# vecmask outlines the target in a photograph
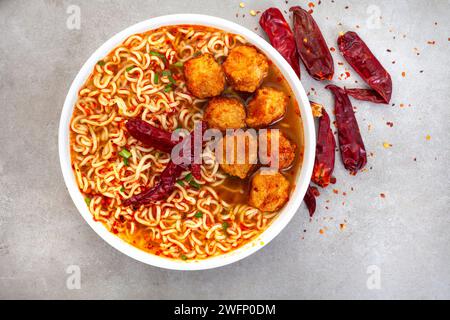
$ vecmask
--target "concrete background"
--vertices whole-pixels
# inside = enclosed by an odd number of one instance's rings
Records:
[[[322,192],[316,218],[310,222],[303,206],[289,225],[270,245],[247,259],[223,268],[202,272],[171,272],[141,264],[114,250],[96,235],[79,215],[66,190],[59,167],[57,147],[57,130],[61,109],[70,84],[81,66],[94,50],[115,33],[137,22],[156,16],[175,13],[200,13],[219,16],[241,24],[252,30],[258,26],[258,18],[249,15],[250,9],[261,10],[274,5],[284,9],[297,4],[307,6],[308,1],[245,1],[245,8],[239,8],[239,1],[106,1],[22,1],[0,0],[0,147],[0,298],[55,298],[238,299],[395,298],[433,299],[450,297],[450,206],[449,131],[450,110],[449,69],[450,6],[447,0],[421,1],[392,1],[322,0],[314,9],[314,14],[330,46],[334,46],[338,33],[347,30],[357,30],[393,76],[394,85],[393,106],[384,106],[354,101],[361,130],[368,151],[372,152],[366,172],[353,177],[344,172],[339,157],[336,170],[337,184]],[[303,84],[316,101],[324,103],[332,111],[331,95],[323,89],[324,84],[314,81],[304,72]],[[77,4],[81,10],[81,30],[70,30],[66,27],[67,7]],[[67,269],[71,264],[81,268],[81,290],[70,290],[66,287]],[[351,78],[344,82],[337,79],[348,67],[335,51],[336,84],[352,84],[356,78],[351,69]],[[378,274],[381,280],[379,289],[366,284]],[[388,149],[383,147],[384,141],[393,145]]]

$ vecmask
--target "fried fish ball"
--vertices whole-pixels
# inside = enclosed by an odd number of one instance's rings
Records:
[[[222,149],[223,158],[219,160],[220,166],[224,172],[232,176],[238,177],[244,180],[257,164],[257,137],[240,130],[231,135],[227,135],[221,139],[219,143]]]
[[[264,212],[273,212],[279,210],[285,205],[289,198],[290,188],[290,183],[283,175],[278,172],[274,173],[262,173],[260,170],[253,178],[251,184],[249,200],[249,205],[259,209]]]
[[[208,124],[210,128],[215,128],[224,131],[227,129],[238,129],[246,127],[245,119],[246,117],[246,113],[244,105],[239,100],[235,98],[223,97],[216,97],[209,101],[204,114],[204,119]]]
[[[184,73],[188,90],[195,96],[202,99],[217,96],[221,94],[225,87],[225,75],[220,64],[217,62],[211,54],[203,54],[195,58],[188,60],[184,65]]]
[[[259,89],[258,89],[255,95],[249,103],[247,109],[247,117],[246,121],[248,126],[254,128],[259,128],[268,126],[276,121],[281,119],[286,113],[289,98],[283,91],[270,87],[264,87]]]
[[[231,50],[223,65],[224,71],[231,86],[236,90],[246,92],[254,92],[261,84],[268,74],[268,62],[266,57],[260,53],[252,46],[242,45]]]
[[[278,165],[280,170],[286,169],[292,166],[296,155],[296,148],[297,148],[296,144],[286,137],[286,135],[278,129],[272,129],[267,131],[267,141],[266,139],[267,147],[267,160],[269,161],[268,165],[270,165],[270,162],[272,154],[272,149],[271,145],[272,141],[272,137],[278,136],[278,161],[279,161]]]

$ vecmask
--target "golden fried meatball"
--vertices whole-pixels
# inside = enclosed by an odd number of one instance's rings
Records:
[[[261,84],[268,74],[268,62],[266,57],[257,51],[254,47],[243,45],[244,46],[239,46],[231,50],[223,65],[224,71],[231,86],[236,90],[246,92],[254,92]]]
[[[286,135],[278,129],[272,129],[267,131],[267,139],[266,143],[267,156],[266,163],[262,163],[269,165],[271,164],[272,148],[272,137],[278,136],[278,161],[279,161],[278,165],[280,170],[289,168],[293,164],[296,154],[295,152],[297,147],[296,144],[286,137]]]
[[[285,115],[289,99],[287,95],[283,91],[270,87],[264,87],[259,89],[258,89],[255,95],[249,103],[247,109],[247,117],[246,121],[248,126],[254,128],[266,127],[278,120],[279,120]]]
[[[204,120],[207,122],[209,127],[217,129],[224,131],[227,129],[238,129],[246,127],[245,118],[246,118],[246,114],[244,105],[236,98],[221,97],[217,97],[210,100],[205,110],[204,116]]]
[[[246,133],[240,130],[231,135],[227,135],[220,140],[219,144],[222,148],[223,157],[219,160],[220,166],[224,172],[232,176],[238,177],[244,180],[257,164],[257,137]]]
[[[289,198],[290,188],[290,183],[283,175],[277,172],[275,173],[263,173],[260,171],[254,175],[251,184],[249,200],[249,205],[259,209],[260,210],[266,212],[273,212],[282,208]]]
[[[225,87],[225,76],[221,66],[214,58],[211,54],[203,54],[199,56],[191,59],[184,64],[184,73],[188,90],[195,96],[202,99],[217,96],[221,94]]]

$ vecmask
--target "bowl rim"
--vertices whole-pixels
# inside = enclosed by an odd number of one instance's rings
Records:
[[[211,269],[224,266],[238,261],[251,255],[266,245],[278,235],[291,220],[301,205],[311,178],[315,156],[316,136],[314,122],[308,98],[300,80],[286,60],[265,40],[252,31],[231,21],[212,16],[197,14],[178,14],[155,17],[135,24],[114,35],[97,49],[84,64],[73,81],[66,97],[60,118],[58,138],[58,145],[60,164],[65,183],[71,197],[76,207],[83,218],[97,234],[110,245],[122,253],[134,259],[146,264],[166,269],[190,271]],[[198,25],[211,27],[243,36],[250,43],[266,54],[277,66],[291,87],[299,106],[302,121],[304,138],[304,153],[303,162],[297,175],[295,188],[288,203],[281,211],[279,215],[263,233],[248,243],[226,254],[201,260],[185,261],[160,257],[144,251],[133,246],[107,230],[102,223],[94,220],[77,185],[71,165],[69,134],[69,126],[79,89],[85,82],[94,68],[96,63],[109,53],[131,35],[140,33],[171,25]]]

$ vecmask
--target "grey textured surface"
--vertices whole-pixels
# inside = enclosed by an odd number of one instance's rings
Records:
[[[277,5],[285,9],[295,4],[307,5],[307,1],[245,1],[246,8],[239,8],[239,1],[55,1],[24,1],[0,0],[0,147],[0,298],[90,298],[205,299],[274,298],[297,299],[332,298],[450,298],[450,184],[449,153],[450,111],[449,68],[450,6],[447,0],[421,1],[360,1],[322,0],[314,9],[314,14],[330,46],[334,46],[339,31],[357,30],[391,73],[394,81],[393,107],[356,102],[357,116],[368,151],[374,153],[369,159],[368,170],[355,177],[347,175],[339,160],[336,171],[338,195],[331,188],[322,192],[316,218],[310,222],[303,206],[288,227],[269,245],[247,259],[223,268],[202,272],[175,272],[162,270],[139,263],[114,250],[95,234],[79,215],[68,194],[60,172],[57,149],[57,127],[64,99],[72,80],[89,55],[112,35],[130,25],[148,18],[173,13],[203,13],[222,17],[243,25],[252,30],[258,26],[258,17],[252,17],[248,12]],[[331,95],[304,73],[303,84],[316,101],[324,103],[332,110]],[[73,3],[81,8],[81,30],[70,30],[66,27],[67,7]],[[81,270],[81,290],[69,290],[66,286],[68,265],[78,265]],[[380,270],[381,288],[369,290],[366,284],[372,264]],[[336,81],[347,65],[337,65],[343,61],[336,50],[334,54],[337,70]],[[346,83],[351,83],[357,78],[352,71]],[[392,148],[384,149],[383,142],[392,143]],[[339,228],[346,220],[346,230]],[[374,19],[379,12],[383,19]],[[385,122],[394,122],[391,128]]]

